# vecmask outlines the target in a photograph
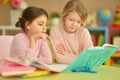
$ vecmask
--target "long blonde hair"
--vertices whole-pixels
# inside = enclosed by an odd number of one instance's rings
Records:
[[[63,9],[62,16],[61,14],[62,22],[65,20],[63,20],[70,12],[75,11],[78,13],[82,21],[83,22],[84,22],[87,16],[87,10],[86,9],[80,0],[69,0],[66,4],[64,8]]]

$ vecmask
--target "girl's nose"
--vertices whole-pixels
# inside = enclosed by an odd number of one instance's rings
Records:
[[[75,21],[71,24],[74,26],[76,26],[76,22]]]
[[[42,29],[45,30],[48,28],[45,26],[44,25]]]

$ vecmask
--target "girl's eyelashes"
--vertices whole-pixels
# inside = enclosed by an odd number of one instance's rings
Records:
[[[37,25],[43,26],[43,24],[39,24]]]
[[[43,26],[47,26],[48,24],[48,22],[41,21],[37,23],[39,24],[37,25]]]
[[[48,24],[44,24],[40,23],[37,25],[41,26],[45,26],[43,25],[48,26]]]
[[[77,23],[81,23],[81,21],[77,21]]]
[[[75,21],[75,19],[69,18],[70,21]],[[77,23],[81,23],[82,22],[78,20],[78,22],[76,19]]]
[[[74,19],[70,18],[69,19],[70,21],[74,21]]]

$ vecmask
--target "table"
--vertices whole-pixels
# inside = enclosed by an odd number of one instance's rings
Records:
[[[94,71],[95,69],[97,71],[97,73],[93,73],[79,72],[73,72],[61,73],[57,73],[50,75],[37,77],[31,78],[18,78],[14,77],[10,78],[6,78],[0,77],[0,80],[120,80],[120,67],[105,66],[103,65],[98,67],[95,67]]]

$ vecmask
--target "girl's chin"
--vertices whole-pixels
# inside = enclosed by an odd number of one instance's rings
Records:
[[[76,30],[71,30],[67,33],[71,33],[71,34],[76,32]]]
[[[74,33],[78,30],[72,29],[66,29],[64,30],[68,33]]]

